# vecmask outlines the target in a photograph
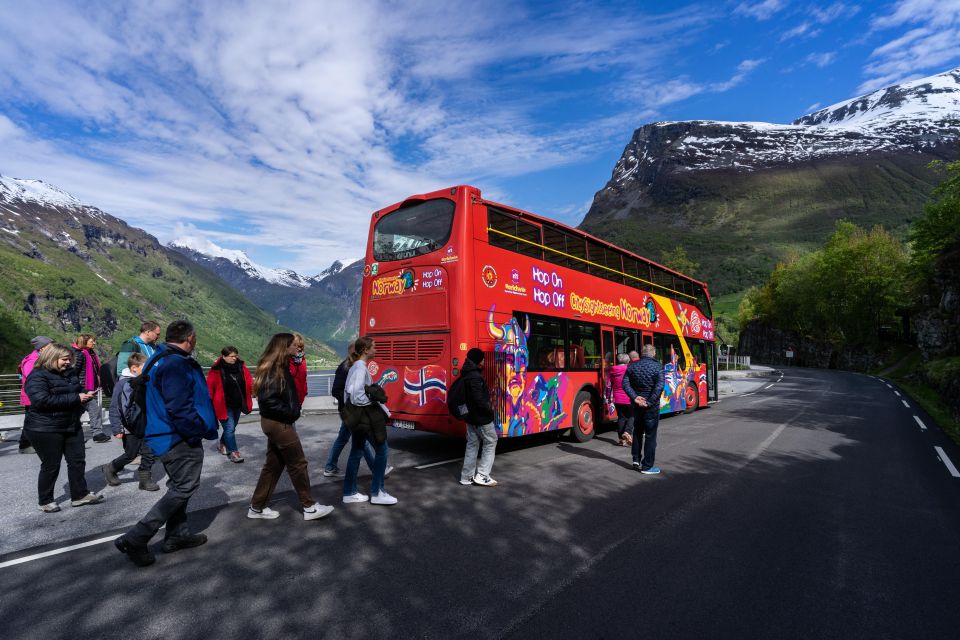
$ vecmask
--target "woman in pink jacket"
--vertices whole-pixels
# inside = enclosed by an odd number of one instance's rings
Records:
[[[34,350],[24,357],[19,366],[18,371],[20,378],[21,387],[20,396],[20,403],[24,410],[24,417],[26,423],[26,417],[29,412],[31,402],[25,391],[24,384],[27,378],[32,371],[41,352],[48,346],[53,343],[52,339],[45,336],[37,336],[30,340]],[[26,430],[22,428],[19,443],[19,453],[24,454],[31,454],[35,452],[26,434]]]
[[[622,382],[630,360],[627,354],[622,353],[617,356],[617,364],[611,367],[609,373],[608,384],[617,413],[618,419],[618,426],[619,446],[631,446],[633,441],[634,421],[632,407],[629,396],[623,391]]]

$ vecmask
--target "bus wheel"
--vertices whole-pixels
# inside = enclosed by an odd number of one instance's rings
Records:
[[[573,438],[578,442],[585,442],[589,440],[593,437],[595,429],[595,422],[596,416],[592,396],[588,391],[580,391],[575,398],[574,407],[575,412],[573,421],[572,434]]]
[[[684,412],[689,414],[697,410],[699,403],[699,395],[697,387],[693,384],[688,384],[685,395],[686,405]]]

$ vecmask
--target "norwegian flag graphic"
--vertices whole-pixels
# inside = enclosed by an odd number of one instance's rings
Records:
[[[420,407],[430,402],[435,401],[446,403],[446,370],[437,365],[428,365],[420,369],[404,368],[404,392],[408,400],[416,402]]]

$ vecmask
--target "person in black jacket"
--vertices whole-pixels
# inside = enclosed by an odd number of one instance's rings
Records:
[[[633,465],[634,469],[644,474],[660,474],[660,469],[654,465],[655,459],[660,408],[660,401],[664,386],[663,367],[656,359],[656,351],[653,345],[647,344],[642,347],[640,359],[630,363],[622,382],[623,389],[635,405],[635,429],[643,428],[642,446],[640,434],[636,433],[633,441],[632,450]]]
[[[91,493],[87,487],[85,479],[85,450],[80,418],[85,403],[90,401],[94,394],[82,390],[82,385],[71,371],[72,351],[61,344],[51,344],[40,355],[34,368],[26,380],[24,389],[31,403],[31,408],[24,426],[30,440],[41,460],[38,482],[39,510],[49,513],[61,511],[54,498],[54,491],[62,460],[66,458],[72,506],[83,506],[103,502],[103,496]]]
[[[466,448],[461,475],[460,484],[465,485],[475,484],[492,487],[498,484],[490,475],[494,461],[498,435],[493,423],[494,415],[490,400],[490,393],[482,374],[484,355],[480,348],[469,349],[461,370],[461,377],[464,381],[468,413],[464,417],[466,423]],[[479,464],[477,463],[481,439],[483,444]]]
[[[300,416],[300,405],[294,380],[288,367],[289,357],[298,352],[293,333],[279,333],[272,337],[260,359],[255,373],[253,390],[258,399],[261,427],[268,440],[266,459],[253,495],[247,516],[252,519],[275,519],[280,514],[267,506],[284,467],[302,504],[304,520],[314,520],[324,517],[333,511],[333,506],[319,505],[312,496],[307,462],[294,424]]]

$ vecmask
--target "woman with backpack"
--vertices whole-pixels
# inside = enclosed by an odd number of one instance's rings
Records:
[[[333,511],[333,506],[319,505],[312,496],[307,462],[294,424],[300,416],[300,406],[294,381],[289,365],[290,357],[298,352],[294,336],[290,333],[278,333],[272,337],[260,358],[253,381],[253,392],[257,396],[260,414],[261,427],[268,440],[266,458],[249,507],[247,517],[253,519],[275,519],[280,513],[267,506],[282,472],[285,468],[303,507],[303,518],[308,521],[322,518]]]
[[[242,463],[244,459],[238,449],[235,432],[241,414],[249,414],[252,410],[252,401],[253,379],[243,360],[239,359],[238,349],[233,346],[224,346],[221,351],[221,356],[213,365],[207,375],[207,385],[222,431],[218,449],[222,455],[226,455],[231,462]]]
[[[366,365],[375,355],[375,343],[370,337],[361,337],[356,340],[348,356],[350,366],[344,389],[344,413],[345,421],[352,432],[352,441],[343,486],[343,503],[359,503],[369,501],[373,504],[388,505],[396,504],[398,500],[383,489],[388,455],[385,421],[389,414],[384,405],[387,396],[381,387],[372,384],[372,378]],[[369,497],[358,491],[357,482],[360,461],[365,443],[372,437],[375,454],[372,470],[371,493]]]
[[[88,490],[85,478],[85,448],[80,419],[85,403],[91,401],[93,394],[85,391],[71,370],[73,352],[70,348],[54,343],[43,350],[25,384],[25,391],[31,403],[24,428],[41,461],[38,483],[38,508],[45,513],[59,512],[60,508],[55,501],[54,492],[62,461],[66,459],[72,506],[84,506],[103,502],[103,496],[92,493]]]

